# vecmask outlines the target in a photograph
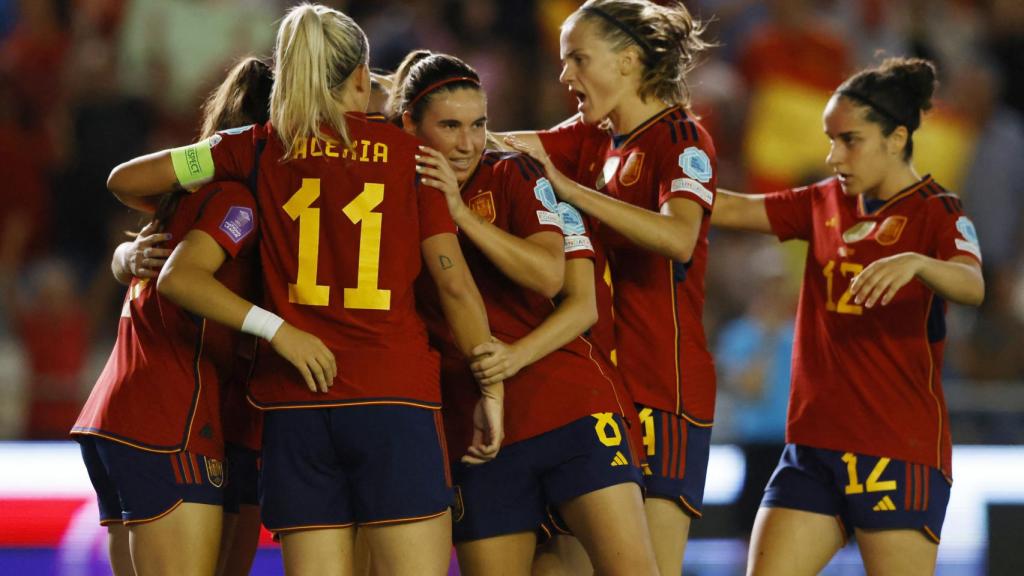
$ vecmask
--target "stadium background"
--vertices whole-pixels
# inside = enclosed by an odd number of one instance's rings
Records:
[[[233,60],[244,54],[270,55],[277,21],[289,0],[0,0],[0,574],[103,574],[103,547],[91,491],[74,445],[58,441],[74,417],[111,349],[122,292],[109,273],[110,252],[140,218],[115,202],[103,186],[112,166],[135,155],[190,140],[196,135],[199,103]],[[942,82],[933,111],[916,137],[915,166],[960,194],[979,231],[985,259],[987,298],[981,309],[950,308],[945,380],[955,444],[955,486],[940,551],[940,574],[1024,574],[1018,553],[1024,540],[1024,286],[1024,0],[687,0],[690,10],[710,21],[709,36],[719,43],[690,78],[694,107],[716,140],[720,187],[766,192],[826,176],[820,114],[831,90],[850,72],[887,55],[920,55],[937,61]],[[687,558],[687,574],[733,574],[742,569],[748,532],[763,482],[774,466],[783,436],[793,315],[802,266],[802,245],[714,231],[711,240],[705,324],[716,355],[720,388],[706,518],[697,524]],[[356,0],[326,2],[354,16],[370,37],[372,66],[391,70],[408,50],[421,47],[458,54],[479,69],[489,96],[490,127],[497,130],[548,127],[572,114],[576,104],[558,82],[558,25],[579,3],[571,0]],[[860,574],[855,549],[847,547],[826,571],[830,574]],[[279,573],[277,551],[267,546],[257,560],[258,573]]]

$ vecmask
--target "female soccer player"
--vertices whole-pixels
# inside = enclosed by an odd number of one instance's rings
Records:
[[[225,447],[224,515],[217,574],[221,576],[248,574],[258,543],[260,523],[257,495],[258,463],[262,417],[246,400],[246,385],[253,361],[255,340],[227,330],[231,343],[227,349],[239,350],[229,364],[218,366],[218,377],[221,393],[221,413]],[[247,57],[236,64],[219,87],[213,91],[204,104],[201,140],[210,137],[218,130],[255,123],[262,124],[268,120],[272,75],[270,67],[257,58]],[[122,244],[115,252],[112,267],[115,277],[128,285],[132,277],[156,278],[171,250],[161,244],[170,237],[162,231],[162,222],[169,222],[184,192],[175,192],[162,201],[153,218],[133,241]],[[243,287],[243,294],[254,295],[256,278],[255,258],[237,260],[232,273]],[[121,548],[128,559],[127,539]],[[111,529],[123,532],[122,526],[112,524]],[[242,267],[246,262],[252,269],[247,270]]]
[[[648,461],[646,512],[661,574],[676,574],[681,568],[691,517],[700,517],[714,411],[715,387],[714,368],[701,324],[707,251],[707,233],[716,184],[716,155],[710,137],[688,111],[685,79],[699,53],[708,46],[701,38],[703,28],[681,4],[665,7],[646,0],[589,0],[563,23],[561,35],[562,81],[579,101],[579,116],[550,131],[519,134],[509,142],[542,162],[558,196],[601,222],[596,236],[608,247],[614,292],[618,366],[640,412]]]
[[[797,318],[786,448],[768,485],[753,529],[748,574],[817,574],[854,531],[868,574],[933,574],[937,547],[951,485],[951,440],[941,383],[946,301],[978,306],[985,296],[977,236],[958,199],[928,176],[920,176],[912,166],[913,134],[921,123],[921,112],[929,109],[936,78],[933,63],[918,59],[893,58],[848,78],[835,92],[824,110],[824,130],[832,145],[826,161],[836,176],[810,186],[764,195],[720,194],[713,216],[714,225],[807,240],[809,245]]]
[[[554,505],[583,542],[600,574],[655,574],[656,567],[644,520],[639,471],[630,448],[625,418],[629,407],[614,369],[583,333],[598,320],[594,255],[581,215],[569,205],[558,202],[536,163],[523,155],[486,150],[486,100],[476,71],[456,58],[442,54],[414,53],[399,71],[400,82],[395,97],[403,126],[431,146],[420,153],[419,169],[426,183],[442,190],[459,231],[469,266],[478,282],[497,341],[476,348],[473,372],[482,383],[507,380],[510,390],[506,400],[506,446],[494,461],[475,467],[456,465],[454,475],[460,498],[453,531],[463,574],[529,574],[536,544],[536,531],[546,518],[547,504]],[[453,445],[461,447],[467,434],[462,424],[476,397],[472,374],[466,370],[442,327],[432,322],[432,334],[441,341],[445,415]]]
[[[484,308],[461,253],[441,194],[420,186],[415,169],[416,140],[392,126],[368,120],[365,113],[371,90],[366,36],[346,14],[318,5],[302,4],[291,9],[280,25],[275,53],[275,78],[268,125],[226,131],[196,145],[140,157],[116,168],[107,183],[113,192],[129,204],[144,201],[146,196],[212,179],[251,180],[260,211],[260,252],[266,297],[278,316],[236,296],[211,277],[219,259],[205,257],[207,237],[189,234],[169,259],[160,278],[161,290],[198,314],[268,340],[278,354],[261,355],[250,383],[250,398],[265,412],[261,504],[264,524],[280,535],[288,574],[348,574],[351,570],[354,524],[365,530],[375,561],[388,574],[443,574],[447,571],[451,537],[449,506],[451,502],[439,415],[438,355],[428,348],[425,329],[414,308],[412,285],[425,259],[460,350],[466,355],[490,338]],[[484,460],[496,454],[501,438],[502,384],[482,386],[482,396],[475,408],[471,457]],[[294,339],[295,325],[319,335],[325,342]]]

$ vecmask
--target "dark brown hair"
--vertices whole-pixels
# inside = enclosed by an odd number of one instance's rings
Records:
[[[400,122],[401,113],[409,111],[414,122],[419,122],[427,105],[436,95],[463,88],[481,89],[479,76],[473,68],[458,58],[445,54],[436,54],[426,50],[416,50],[407,55],[396,71],[389,111],[393,122]]]
[[[860,106],[867,108],[867,120],[880,125],[883,135],[888,136],[899,126],[905,126],[909,134],[903,155],[904,160],[909,160],[913,153],[912,135],[920,126],[922,112],[932,108],[931,100],[938,83],[935,64],[930,61],[918,58],[895,57],[886,59],[877,67],[860,71],[842,83],[836,91],[837,95],[844,97]]]

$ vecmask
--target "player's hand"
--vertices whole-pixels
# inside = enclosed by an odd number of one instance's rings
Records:
[[[158,247],[164,242],[172,238],[170,233],[156,233],[158,225],[157,221],[151,221],[142,229],[130,244],[124,255],[126,267],[131,275],[138,278],[149,279],[157,278],[161,269],[171,253],[169,249]]]
[[[495,338],[491,341],[477,346],[472,350],[471,369],[475,377],[480,384],[485,386],[498,383],[513,377],[526,363],[525,353],[514,344],[510,345]]]
[[[337,373],[336,361],[333,354],[320,339],[285,322],[281,326],[270,342],[273,350],[298,369],[310,391],[326,393],[333,384]]]
[[[460,189],[457,178],[446,157],[433,148],[420,145],[419,149],[420,153],[415,156],[417,163],[417,171],[422,177],[422,182],[427,185],[441,190],[444,194],[449,211],[454,220],[462,216],[469,210],[462,199]]]
[[[513,149],[529,156],[540,163],[544,169],[547,177],[551,183],[554,190],[561,200],[571,202],[572,200],[565,196],[573,191],[573,182],[558,170],[554,165],[550,157],[542,147],[536,147],[515,136],[506,136],[503,141]]]
[[[503,415],[504,383],[499,383],[481,387],[481,397],[474,408],[473,419],[473,434],[472,441],[461,461],[472,465],[481,464],[494,459],[498,454],[502,442],[504,438]]]
[[[911,281],[919,271],[922,264],[922,255],[912,252],[906,252],[877,260],[868,266],[855,277],[851,283],[849,288],[855,304],[871,308],[880,300],[881,305],[887,305],[899,290]]]

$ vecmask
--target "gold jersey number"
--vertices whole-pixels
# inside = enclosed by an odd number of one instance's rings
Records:
[[[360,224],[357,282],[355,288],[347,287],[343,289],[343,306],[348,309],[390,310],[391,291],[378,288],[379,277],[382,213],[373,211],[383,201],[384,185],[379,183],[364,183],[363,190],[350,202],[342,210],[353,224]],[[312,306],[327,306],[330,301],[330,286],[317,284],[317,278],[320,238],[320,209],[311,206],[320,196],[320,179],[304,178],[301,186],[282,207],[290,218],[299,222],[298,267],[296,282],[288,284],[289,302]]]

